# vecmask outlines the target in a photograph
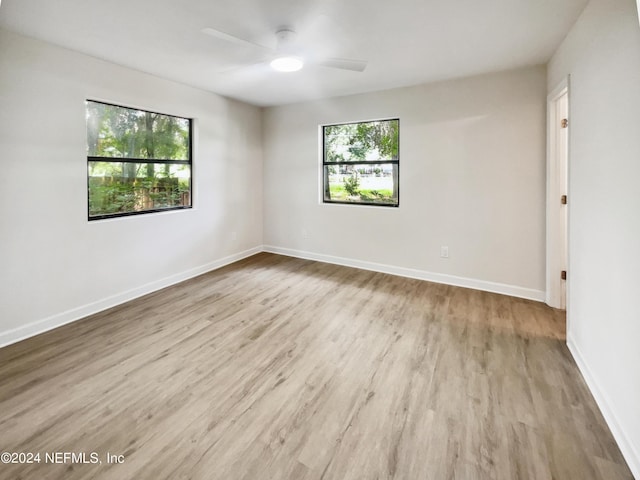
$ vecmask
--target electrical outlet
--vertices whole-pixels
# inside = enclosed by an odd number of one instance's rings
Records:
[[[307,239],[309,238],[309,234],[307,230],[308,229],[302,228],[301,231],[301,236],[303,239]]]
[[[449,256],[449,251],[448,246],[441,246],[440,255],[441,258],[448,258]]]
[[[237,239],[237,233],[236,231],[232,231],[231,234],[231,239],[232,241],[236,241]]]

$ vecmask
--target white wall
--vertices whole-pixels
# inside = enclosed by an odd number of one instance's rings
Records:
[[[634,0],[592,0],[550,62],[548,73],[549,91],[570,73],[569,257],[568,278],[568,343],[616,437],[621,448],[636,477],[640,478],[640,135],[640,30]]]
[[[545,285],[545,148],[546,67],[536,67],[446,82],[265,109],[264,120],[264,239],[269,250],[501,292],[543,300]],[[332,205],[320,204],[318,125],[322,124],[374,119],[384,117],[400,117],[400,208]],[[440,246],[449,246],[450,258],[440,259]]]
[[[262,178],[261,111],[257,108],[4,31],[0,31],[0,345],[104,308],[225,263],[262,244]],[[104,100],[195,119],[194,178],[194,209],[91,222],[87,221],[85,98]]]

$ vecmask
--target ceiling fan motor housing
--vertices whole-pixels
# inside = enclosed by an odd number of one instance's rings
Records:
[[[289,28],[284,27],[279,29],[276,33],[277,43],[277,51],[280,53],[293,53],[293,47],[297,34],[295,31]]]

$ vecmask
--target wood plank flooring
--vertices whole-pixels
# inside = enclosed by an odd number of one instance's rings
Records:
[[[262,254],[0,350],[0,451],[42,453],[41,464],[0,464],[0,479],[253,479],[327,480],[332,479],[580,479],[629,479],[633,478],[564,343],[564,314],[532,301],[269,254]],[[45,463],[45,453],[55,452],[96,453],[103,464]],[[106,464],[106,453],[124,456],[121,464]]]

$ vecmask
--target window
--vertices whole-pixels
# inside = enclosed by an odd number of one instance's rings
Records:
[[[190,119],[86,100],[88,181],[88,218],[92,220],[191,207],[191,180],[192,160],[191,149],[192,123]]]
[[[365,205],[390,206],[398,207],[399,203],[399,119],[383,120],[323,126],[323,199],[325,203],[343,203]]]

